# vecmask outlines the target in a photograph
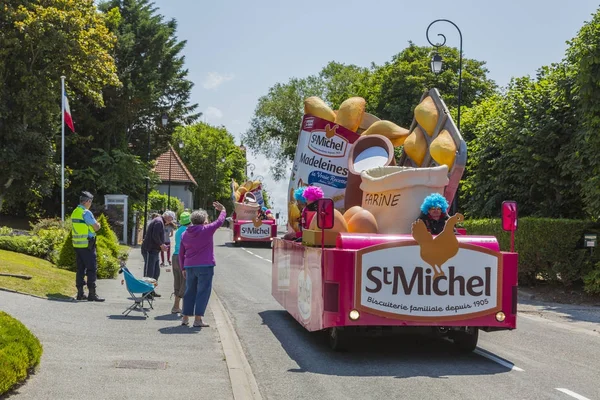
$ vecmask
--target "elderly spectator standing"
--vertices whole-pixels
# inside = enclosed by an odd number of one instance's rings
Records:
[[[225,207],[217,201],[212,204],[220,213],[216,221],[208,224],[208,216],[205,210],[194,211],[191,216],[192,225],[183,233],[179,250],[179,262],[186,280],[186,287],[183,299],[183,316],[182,325],[188,325],[190,316],[195,315],[194,327],[208,327],[209,325],[202,320],[211,294],[215,263],[214,250],[214,233],[224,222],[226,215]]]
[[[92,213],[89,209],[93,200],[93,195],[85,190],[80,197],[80,203],[74,210],[71,215],[72,227],[72,244],[75,250],[76,256],[77,270],[76,274],[77,300],[84,300],[102,302],[106,299],[98,297],[96,291],[97,267],[96,240],[96,231],[100,230],[100,225],[95,219]],[[87,285],[89,293],[87,297],[84,294],[84,275],[87,275]]]
[[[160,274],[159,259],[159,252],[166,249],[164,233],[164,225],[173,221],[176,216],[174,212],[170,211],[165,211],[162,216],[154,218],[148,225],[146,235],[144,238],[141,249],[144,260],[144,276],[158,280]],[[158,294],[154,292],[151,294],[156,297],[162,297]]]
[[[182,270],[180,266],[178,257],[181,240],[181,236],[191,222],[189,212],[182,212],[179,219],[180,226],[175,233],[175,237],[174,239],[175,243],[172,262],[173,264],[174,290],[174,295],[175,297],[174,304],[171,311],[174,314],[181,313],[180,302],[184,295],[185,289],[185,280],[183,277]]]

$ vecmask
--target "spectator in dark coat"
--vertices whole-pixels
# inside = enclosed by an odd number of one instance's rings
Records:
[[[146,235],[144,238],[141,249],[144,260],[144,276],[158,280],[160,274],[159,259],[159,253],[166,250],[164,231],[165,224],[171,223],[176,217],[174,211],[167,211],[163,213],[163,215],[155,218],[148,224]],[[153,296],[160,297],[157,293],[153,292]]]

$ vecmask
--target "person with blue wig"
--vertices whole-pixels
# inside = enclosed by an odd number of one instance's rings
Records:
[[[448,203],[444,197],[437,193],[433,193],[425,198],[420,208],[421,212],[418,218],[424,222],[429,232],[433,235],[437,235],[442,232],[449,217],[447,216]]]
[[[294,192],[294,198],[301,212],[306,205],[307,201],[305,197],[304,196],[304,192],[306,189],[306,187],[298,187]]]

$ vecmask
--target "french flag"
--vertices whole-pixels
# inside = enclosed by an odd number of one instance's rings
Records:
[[[72,132],[75,132],[74,126],[70,110],[68,99],[65,93],[64,100],[64,118],[66,125],[70,128]]]

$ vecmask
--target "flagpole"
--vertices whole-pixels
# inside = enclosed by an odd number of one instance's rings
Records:
[[[62,107],[61,120],[62,121],[61,128],[61,219],[64,223],[65,217],[65,210],[64,187],[64,178],[65,158],[64,156],[65,148],[64,144],[65,140],[65,76],[61,76],[61,103]]]

